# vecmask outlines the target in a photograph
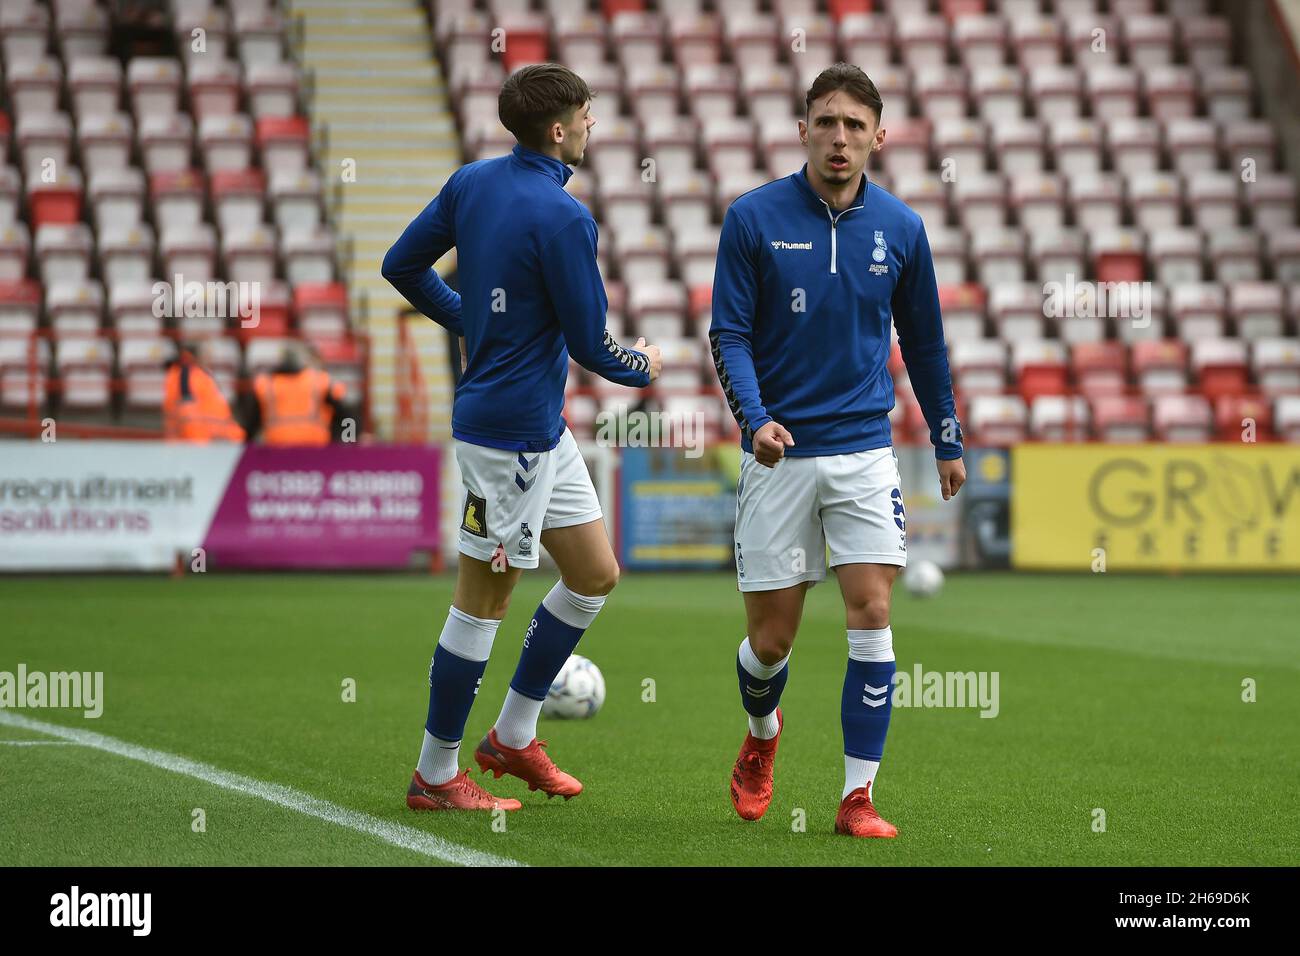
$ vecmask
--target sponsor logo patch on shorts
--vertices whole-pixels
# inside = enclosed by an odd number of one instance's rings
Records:
[[[461,530],[483,538],[487,538],[486,504],[485,499],[467,490]]]

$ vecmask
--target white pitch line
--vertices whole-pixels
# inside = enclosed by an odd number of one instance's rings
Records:
[[[523,866],[519,861],[460,846],[416,828],[345,808],[286,786],[262,781],[177,755],[140,746],[108,736],[36,720],[8,711],[0,711],[0,724],[38,732],[200,780],[228,790],[259,798],[276,805],[377,838],[394,846],[453,864],[465,866]]]
[[[74,741],[60,740],[0,740],[0,745],[17,746],[67,746],[76,745]]]

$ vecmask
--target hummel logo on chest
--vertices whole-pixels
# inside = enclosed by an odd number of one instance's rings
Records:
[[[781,240],[772,240],[771,247],[775,250],[800,250],[811,251],[813,247],[812,241],[802,242],[788,242]]]

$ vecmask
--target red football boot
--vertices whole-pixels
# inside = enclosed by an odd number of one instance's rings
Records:
[[[527,783],[530,790],[542,790],[549,798],[558,794],[569,800],[583,790],[582,784],[574,777],[560,770],[543,750],[548,744],[535,738],[527,747],[520,749],[509,748],[500,743],[494,728],[482,739],[475,752],[475,759],[482,771],[491,771],[498,780],[504,774],[513,775]]]
[[[747,820],[759,820],[764,814],[772,799],[774,761],[783,724],[782,711],[777,707],[778,734],[770,740],[758,740],[748,732],[733,769],[730,792],[732,803],[738,815]]]
[[[523,806],[517,799],[495,797],[478,784],[470,779],[468,769],[462,769],[455,777],[443,784],[435,786],[425,782],[418,772],[414,773],[407,795],[407,807],[416,810],[492,810],[496,809],[517,810]]]
[[[871,782],[867,786],[855,789],[843,799],[836,817],[835,832],[839,834],[860,837],[893,838],[897,836],[898,830],[894,825],[882,819],[874,807],[870,796]]]

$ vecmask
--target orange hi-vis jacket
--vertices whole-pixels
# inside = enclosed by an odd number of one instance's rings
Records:
[[[263,442],[269,445],[297,445],[320,446],[330,443],[333,411],[329,398],[342,399],[344,390],[342,384],[331,382],[329,375],[321,370],[308,368],[296,373],[263,373],[254,380],[254,390],[261,409]]]
[[[246,432],[233,418],[228,402],[213,378],[205,369],[183,357],[168,369],[164,382],[163,410],[164,434],[165,440],[204,443],[212,441],[244,442]]]

